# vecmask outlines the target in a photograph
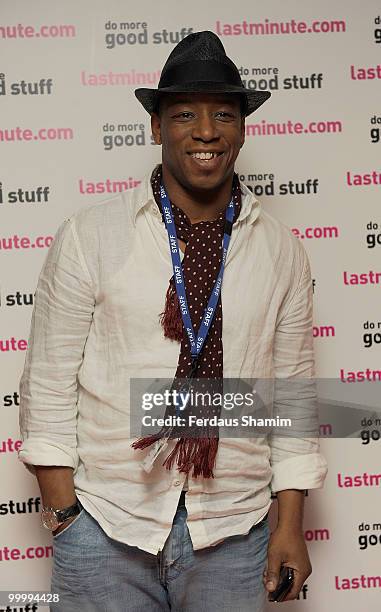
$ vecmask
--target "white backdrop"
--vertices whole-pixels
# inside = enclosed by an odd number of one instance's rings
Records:
[[[234,59],[249,87],[274,90],[271,99],[247,121],[247,139],[236,168],[242,179],[253,189],[265,209],[291,227],[304,243],[310,256],[314,286],[314,330],[318,377],[338,380],[351,396],[352,389],[361,395],[365,378],[374,386],[381,377],[380,349],[381,337],[380,294],[381,280],[380,149],[381,7],[376,0],[303,2],[275,0],[232,3],[194,0],[190,3],[110,0],[52,1],[3,0],[0,9],[0,338],[0,590],[48,590],[52,550],[50,535],[40,526],[38,483],[18,461],[18,384],[25,358],[35,285],[51,239],[62,220],[80,208],[134,185],[160,160],[160,149],[151,144],[149,118],[132,93],[138,85],[156,86],[163,63],[176,42],[191,31],[210,29],[220,35],[228,54]],[[379,558],[381,546],[379,428],[375,420],[370,427],[375,439],[366,444],[361,439],[335,439],[330,425],[322,431],[322,449],[330,465],[324,490],[311,492],[306,500],[305,533],[314,570],[299,600],[285,605],[285,610],[309,612],[379,610],[381,582]]]

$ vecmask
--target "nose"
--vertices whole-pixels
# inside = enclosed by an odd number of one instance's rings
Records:
[[[219,135],[218,126],[214,118],[208,112],[204,112],[199,115],[194,123],[192,134],[192,137],[196,140],[200,140],[205,142],[209,142],[218,139]]]

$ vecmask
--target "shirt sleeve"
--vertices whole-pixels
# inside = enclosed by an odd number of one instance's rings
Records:
[[[86,341],[91,324],[95,301],[92,281],[83,256],[75,226],[74,216],[61,223],[50,247],[38,279],[24,369],[19,383],[20,399],[19,421],[22,444],[18,453],[19,458],[31,473],[35,474],[34,465],[78,467],[76,435],[77,403],[77,374],[82,362]]]
[[[283,305],[278,316],[274,345],[274,369],[275,373],[274,388],[273,417],[287,418],[291,419],[291,428],[275,428],[269,439],[271,453],[270,460],[273,473],[270,486],[273,493],[288,489],[310,489],[322,487],[327,473],[327,462],[319,450],[319,431],[313,343],[313,307],[312,284],[309,260],[302,244],[297,239],[293,276],[295,280]]]

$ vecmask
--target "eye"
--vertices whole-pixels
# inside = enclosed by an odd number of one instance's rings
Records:
[[[220,111],[216,112],[216,117],[218,117],[225,120],[230,120],[235,118],[235,115],[232,113],[228,111]]]
[[[189,111],[183,111],[179,113],[178,113],[175,115],[174,116],[175,119],[185,119],[185,120],[193,117],[193,113],[192,113]]]

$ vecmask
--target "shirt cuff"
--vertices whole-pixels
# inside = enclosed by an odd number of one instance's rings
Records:
[[[18,452],[18,458],[25,466],[31,474],[36,475],[35,465],[47,466],[70,467],[74,469],[74,474],[77,469],[79,460],[76,450],[57,443],[46,442],[42,440],[28,439],[21,446]]]
[[[322,488],[328,469],[327,460],[319,453],[310,453],[286,459],[272,466],[273,475],[270,486],[273,493],[283,490],[292,489],[297,489],[304,490],[309,489]]]

